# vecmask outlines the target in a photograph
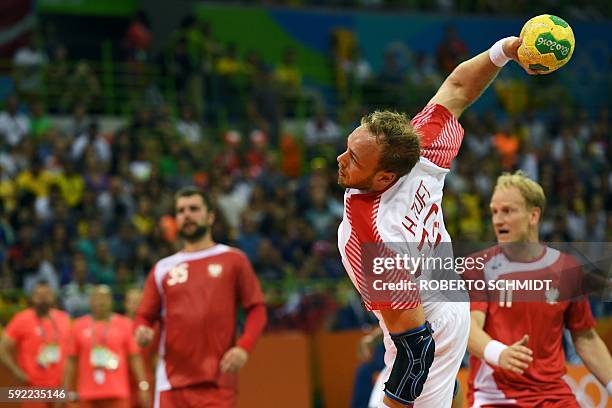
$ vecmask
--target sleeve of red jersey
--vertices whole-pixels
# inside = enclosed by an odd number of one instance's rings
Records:
[[[263,294],[258,280],[252,267],[246,255],[240,253],[240,258],[237,275],[237,288],[240,301],[242,306],[247,312],[243,334],[237,341],[237,345],[249,352],[252,350],[257,340],[264,330],[267,320],[266,311]]]
[[[579,300],[573,301],[570,302],[568,307],[565,312],[564,317],[564,322],[567,329],[571,331],[580,331],[594,328],[596,324],[591,311],[590,305],[586,297]]]
[[[410,121],[413,126],[420,134],[421,150],[421,156],[427,159],[438,166],[450,170],[451,162],[457,155],[463,139],[464,131],[462,127],[457,120],[448,109],[441,105],[437,104],[432,104],[427,106]]]
[[[564,258],[562,263],[563,267],[562,284],[561,289],[563,293],[570,298],[574,298],[575,300],[570,301],[568,307],[565,311],[564,316],[564,323],[567,329],[571,331],[580,331],[593,328],[596,324],[591,311],[590,305],[586,296],[575,299],[577,295],[582,294],[582,287],[585,277],[585,273],[580,264],[575,258],[563,253]]]
[[[155,323],[159,320],[161,311],[161,298],[155,279],[155,270],[156,266],[154,266],[150,272],[144,286],[143,292],[140,304],[137,310],[134,322],[134,328],[144,325],[149,327],[153,327]]]
[[[24,330],[24,323],[23,314],[17,314],[8,324],[4,332],[5,335],[15,342],[19,342],[23,336]]]

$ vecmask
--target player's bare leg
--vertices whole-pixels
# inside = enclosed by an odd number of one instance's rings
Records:
[[[423,308],[420,304],[416,309],[394,310],[390,309],[386,310],[379,310],[382,316],[386,326],[390,333],[400,333],[420,326],[425,323],[425,316]]]

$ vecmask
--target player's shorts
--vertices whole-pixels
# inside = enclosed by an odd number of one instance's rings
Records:
[[[415,400],[414,408],[446,408],[451,406],[454,394],[455,380],[466,351],[470,327],[470,318],[469,303],[461,302],[447,302],[443,308],[437,308],[436,313],[427,317],[434,331],[433,335],[435,342],[435,351],[434,360],[430,368],[428,376],[421,395]],[[371,395],[368,407],[373,408],[383,408],[384,384],[388,379],[392,368],[392,362],[385,357],[386,366],[378,377]],[[387,353],[391,352],[395,355],[395,346],[386,342]]]
[[[172,389],[155,393],[155,399],[154,408],[235,408],[237,405],[236,391],[231,388],[222,388],[208,384],[197,385]]]

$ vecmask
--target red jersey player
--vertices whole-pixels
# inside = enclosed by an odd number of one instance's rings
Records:
[[[570,330],[577,352],[586,366],[610,393],[612,389],[612,360],[606,346],[594,330],[595,323],[587,299],[569,300],[572,296],[563,296],[566,289],[579,285],[577,274],[581,268],[571,256],[539,243],[538,225],[546,202],[542,187],[520,172],[499,176],[490,204],[493,225],[498,242],[505,245],[485,251],[486,257],[485,267],[470,278],[493,280],[515,280],[549,278],[557,282],[557,287],[541,293],[541,301],[517,301],[519,295],[495,294],[496,300],[479,298],[471,303],[471,329],[468,348],[471,354],[470,365],[469,398],[472,407],[518,406],[523,407],[580,407],[567,383],[562,378],[566,371],[562,341],[563,327]]]
[[[90,295],[91,313],[76,320],[73,325],[69,351],[64,376],[64,387],[69,389],[76,378],[79,406],[83,408],[130,408],[129,372],[131,371],[141,386],[140,396],[140,407],[149,407],[150,399],[143,363],[132,335],[132,322],[128,318],[112,312],[112,293],[110,287],[103,285],[93,287]]]
[[[245,254],[234,248],[215,243],[212,239],[211,232],[214,216],[210,202],[203,192],[195,188],[185,188],[177,193],[175,199],[175,215],[180,234],[186,243],[183,250],[156,263],[145,284],[142,300],[137,312],[135,336],[139,345],[146,346],[153,337],[152,325],[160,321],[161,336],[156,377],[155,406],[164,408],[209,407],[235,407],[236,403],[237,372],[246,363],[248,356],[266,323],[266,314],[262,292],[255,274]],[[236,315],[239,303],[247,311],[243,335],[236,341]]]
[[[67,353],[70,328],[70,320],[68,314],[52,307],[55,302],[55,295],[52,288],[46,283],[40,282],[34,287],[31,298],[32,307],[16,314],[8,324],[0,342],[0,359],[19,382],[27,386],[40,387],[59,387],[62,382],[62,375]],[[37,408],[51,407],[52,403],[42,402],[22,403],[22,407]],[[16,351],[17,362],[13,355]]]

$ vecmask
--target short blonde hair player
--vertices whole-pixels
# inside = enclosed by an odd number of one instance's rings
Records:
[[[470,377],[468,393],[471,407],[494,406],[511,404],[515,406],[580,407],[569,386],[563,379],[565,372],[565,357],[562,345],[563,327],[570,330],[578,354],[586,366],[608,391],[612,393],[612,360],[605,345],[594,329],[595,325],[587,298],[569,301],[560,299],[524,302],[489,302],[477,300],[471,302],[471,326],[468,348],[470,355]],[[495,264],[499,280],[511,274],[514,280],[521,276],[541,276],[545,274],[557,274],[563,279],[563,275],[579,269],[577,262],[569,255],[542,244],[539,240],[539,224],[547,202],[542,187],[521,171],[512,174],[506,173],[498,178],[490,204],[493,228],[499,245],[487,251],[486,267]]]

